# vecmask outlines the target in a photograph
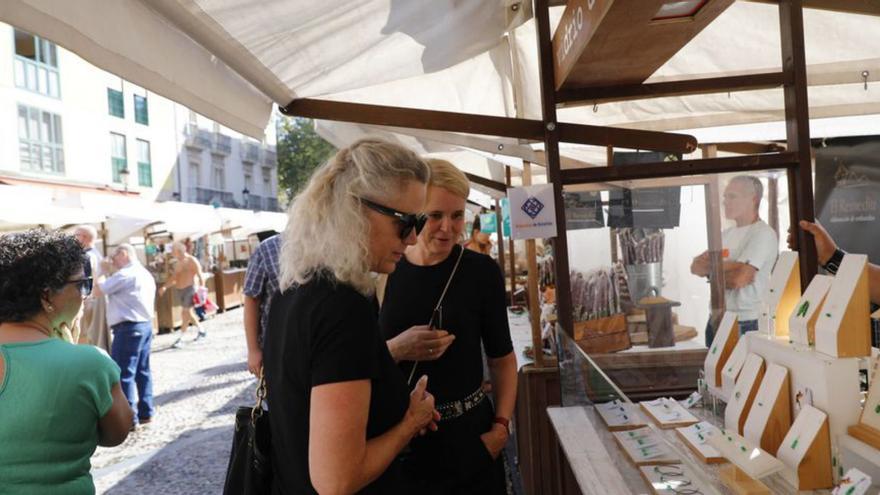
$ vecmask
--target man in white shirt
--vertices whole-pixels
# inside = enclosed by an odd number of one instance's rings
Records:
[[[726,310],[737,314],[740,333],[757,330],[762,298],[769,283],[769,277],[778,255],[778,237],[771,227],[759,218],[758,213],[763,193],[763,185],[757,177],[743,175],[732,178],[724,192],[723,198],[724,215],[726,219],[734,221],[736,225],[722,231],[722,252]],[[693,274],[707,278],[711,270],[708,251],[693,259],[691,270]],[[711,345],[715,330],[710,319],[706,329],[706,346]]]
[[[114,335],[111,351],[111,356],[121,369],[120,385],[135,414],[135,425],[149,423],[154,415],[152,384],[150,365],[150,347],[152,340],[152,318],[156,293],[156,285],[153,277],[138,261],[134,248],[128,244],[121,244],[114,249],[109,261],[102,261],[102,274],[97,281],[98,293],[106,294],[108,299],[107,319]]]

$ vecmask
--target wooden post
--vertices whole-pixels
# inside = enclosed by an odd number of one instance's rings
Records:
[[[543,348],[540,319],[541,314],[536,247],[536,242],[533,238],[525,241],[527,264],[528,262],[528,279],[527,284],[528,304],[532,334],[532,342],[534,353],[535,366],[542,369],[545,365],[543,353]],[[531,164],[524,161],[522,185],[527,186],[532,184],[531,169]]]
[[[108,246],[106,222],[101,222],[101,228],[102,248],[103,256],[107,258],[108,252]]]
[[[614,228],[609,228],[610,246],[611,260],[613,266],[618,262],[618,242],[616,234]],[[613,146],[606,146],[606,166],[610,167],[613,166]]]
[[[778,189],[778,179],[774,174],[768,178],[768,222],[770,226],[776,233],[778,238],[782,238],[782,234],[779,229]]]
[[[508,240],[509,254],[510,264],[509,262],[510,272],[510,284],[511,288],[510,299],[510,305],[515,306],[516,278],[516,267],[515,244],[512,238],[512,231],[511,236]],[[512,186],[511,167],[505,167],[506,173],[506,184],[508,188]],[[503,223],[502,225],[502,231],[503,229]]]
[[[553,241],[553,252],[555,257],[556,287],[556,298],[558,321],[564,331],[572,338],[574,330],[570,283],[569,261],[564,203],[562,194],[563,188],[559,150],[560,127],[557,121],[555,87],[553,44],[550,31],[549,8],[548,0],[536,0],[534,8],[538,34],[537,38],[540,63],[540,77],[544,138],[548,178],[553,187],[556,210],[557,234]]]
[[[813,237],[797,227],[799,220],[814,221],[811,150],[809,127],[809,111],[808,104],[802,0],[780,0],[779,11],[783,69],[787,76],[784,91],[787,145],[789,151],[797,154],[798,166],[788,170],[791,225],[793,229],[794,248],[799,252],[802,290],[803,292],[818,270],[817,256]]]
[[[505,270],[505,260],[504,239],[502,225],[502,220],[500,200],[496,199],[495,202],[495,207],[498,241],[498,263],[503,277]]]
[[[713,328],[717,328],[726,308],[724,296],[723,261],[722,253],[723,247],[721,232],[720,187],[717,175],[711,175],[705,187],[705,196],[708,245],[708,250],[710,261],[710,272],[709,276],[710,290],[710,318]],[[702,148],[704,158],[715,158],[717,154],[717,145],[707,145]]]

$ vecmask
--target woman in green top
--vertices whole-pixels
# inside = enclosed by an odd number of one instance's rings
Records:
[[[73,344],[84,298],[91,291],[91,279],[84,274],[85,255],[74,237],[63,233],[33,230],[0,236],[0,494],[92,494],[96,491],[90,474],[90,458],[97,445],[116,446],[124,441],[132,425],[132,412],[119,386],[120,370],[106,353],[93,346]]]

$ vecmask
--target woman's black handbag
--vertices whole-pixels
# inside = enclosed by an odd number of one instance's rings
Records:
[[[271,435],[268,412],[262,407],[266,392],[265,380],[261,370],[260,381],[256,391],[257,404],[253,407],[239,407],[236,414],[234,435],[224,488],[224,495],[260,495],[270,493],[273,473],[270,459],[271,453]]]

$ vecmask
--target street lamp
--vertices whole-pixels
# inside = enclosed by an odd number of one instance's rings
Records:
[[[245,210],[246,209],[248,208],[249,198],[250,191],[249,191],[246,186],[241,192],[242,192],[242,196],[244,205]]]
[[[126,166],[123,169],[119,171],[119,175],[120,179],[124,186],[125,192],[128,192],[128,184],[130,173]]]

